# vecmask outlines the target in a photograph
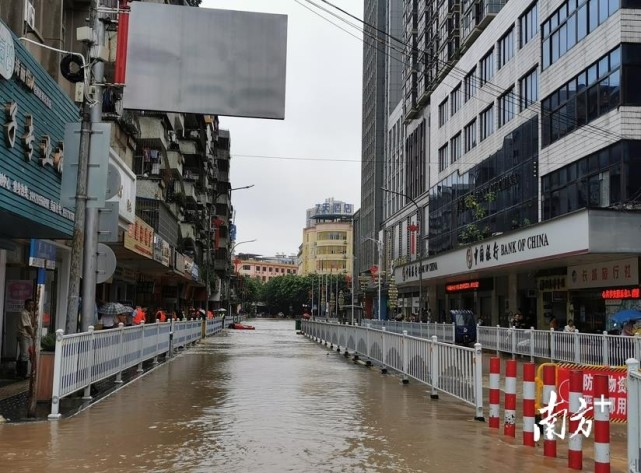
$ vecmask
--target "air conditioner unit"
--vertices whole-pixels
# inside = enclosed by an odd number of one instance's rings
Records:
[[[35,8],[32,3],[28,0],[24,0],[24,20],[30,28],[35,29]]]

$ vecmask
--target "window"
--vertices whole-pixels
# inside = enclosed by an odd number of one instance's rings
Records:
[[[477,143],[476,130],[476,120],[472,120],[469,124],[465,126],[464,131],[465,148],[464,149],[466,153],[475,147]]]
[[[517,99],[514,93],[514,88],[512,87],[503,95],[499,97],[498,104],[498,127],[501,127],[511,120],[515,116],[516,104]]]
[[[494,130],[494,126],[493,105],[489,105],[491,106],[481,112],[480,117],[480,141],[482,141],[492,134]]]
[[[480,85],[481,87],[486,83],[493,77],[494,71],[494,50],[492,49],[483,57],[480,62]]]
[[[553,64],[579,42],[592,32],[620,8],[620,0],[566,0],[542,25],[542,68],[545,69]]]
[[[570,133],[581,126],[588,123],[605,114],[623,103],[621,99],[620,88],[622,73],[620,64],[621,48],[619,47],[607,54],[574,77],[553,92],[542,101],[542,136],[543,146],[547,146]],[[630,83],[638,83],[637,80]]]
[[[464,102],[467,102],[471,98],[475,96],[477,87],[476,80],[476,68],[473,68],[464,79]]]
[[[519,86],[520,106],[519,110],[522,111],[528,108],[532,104],[538,100],[538,72],[536,68],[519,80]]]
[[[499,40],[498,47],[498,70],[509,61],[513,57],[514,53],[514,26]]]
[[[461,134],[460,132],[452,138],[450,142],[450,160],[451,164],[453,164],[460,159],[461,155]]]
[[[520,47],[522,47],[526,44],[537,34],[538,30],[538,10],[537,3],[535,3],[519,18],[520,36]]]
[[[441,127],[447,122],[448,116],[448,99],[446,98],[439,106],[439,127]]]
[[[459,83],[453,90],[450,95],[451,115],[454,115],[460,108],[462,104],[461,89],[461,84]]]
[[[439,172],[441,172],[446,169],[446,168],[448,164],[448,146],[446,143],[444,146],[440,148],[438,152],[439,158]]]

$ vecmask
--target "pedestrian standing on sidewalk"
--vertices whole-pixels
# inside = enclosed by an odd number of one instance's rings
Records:
[[[28,299],[24,301],[24,306],[18,319],[17,332],[17,337],[19,350],[19,354],[16,363],[16,377],[25,379],[29,377],[28,371],[30,347],[32,347],[36,329],[34,326],[34,304],[32,299]]]

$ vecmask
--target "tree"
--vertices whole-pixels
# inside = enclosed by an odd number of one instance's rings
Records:
[[[292,307],[295,315],[302,313],[303,305],[310,305],[312,301],[312,291],[317,294],[319,284],[319,280],[322,276],[315,274],[305,276],[289,275],[273,278],[265,284],[263,294],[264,302],[266,302],[272,313],[282,312],[289,313],[289,307]],[[336,274],[330,275],[327,280],[331,289],[330,292],[335,295],[337,283],[339,292],[345,291],[349,288],[344,274]],[[315,304],[319,305],[319,300],[315,296],[314,299]]]

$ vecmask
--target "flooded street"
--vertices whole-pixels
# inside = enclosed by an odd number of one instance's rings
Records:
[[[489,433],[487,425],[473,420],[473,409],[443,396],[437,401],[430,400],[427,388],[416,383],[402,385],[398,376],[381,374],[378,368],[365,368],[295,333],[293,321],[257,320],[255,331],[227,331],[181,353],[174,359],[73,418],[59,421],[0,426],[0,472],[115,472],[119,471],[190,472],[400,472],[491,471],[495,472],[566,471],[566,459],[547,460],[517,444],[508,444],[496,433]]]

